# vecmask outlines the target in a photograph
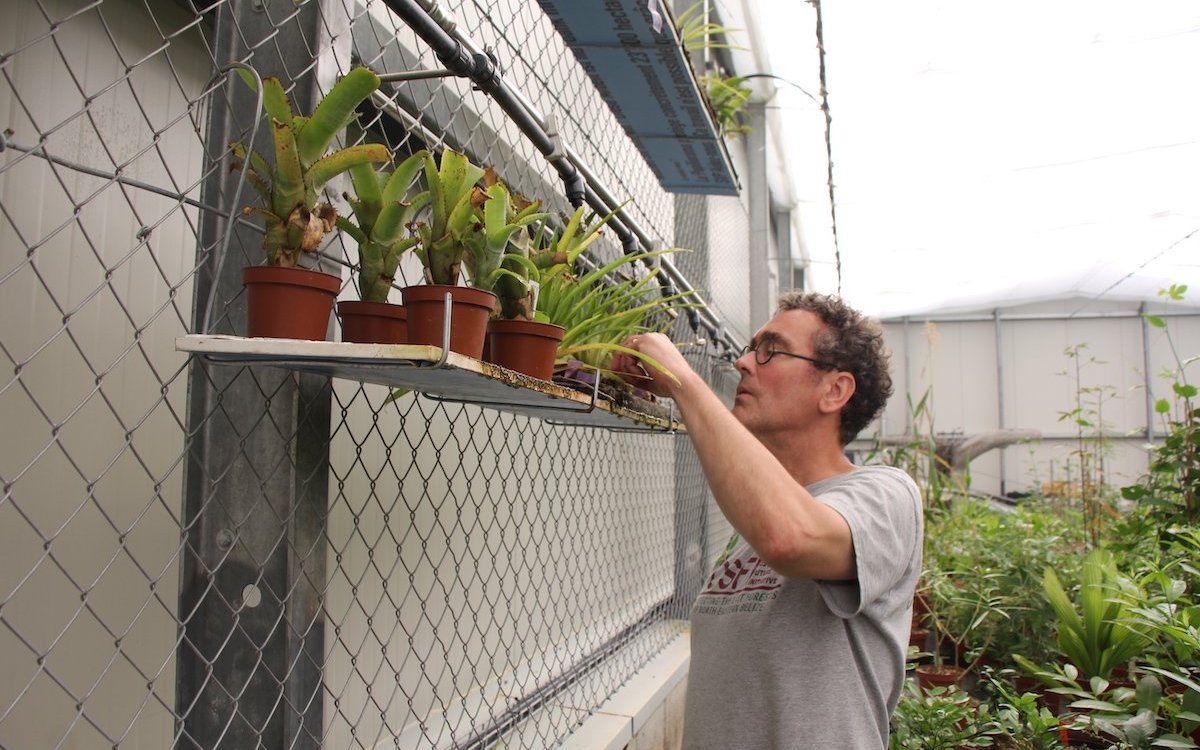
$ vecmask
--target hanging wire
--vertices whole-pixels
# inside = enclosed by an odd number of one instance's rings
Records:
[[[1118,286],[1134,276],[1138,272],[1156,260],[1188,240],[1200,232],[1200,226],[1175,241],[1125,274],[1093,297],[1084,302],[1081,306],[1067,316],[1069,318],[1075,317],[1093,303],[1098,301]]]
[[[824,37],[822,8],[820,0],[807,0],[815,8],[816,16],[815,32],[819,57],[820,106],[825,118],[825,143],[827,159],[827,181],[830,203],[831,230],[834,249],[837,284],[837,293],[841,294],[842,282],[842,267],[838,234],[838,230],[831,134],[832,130],[832,120],[828,97],[826,70],[826,55]]]

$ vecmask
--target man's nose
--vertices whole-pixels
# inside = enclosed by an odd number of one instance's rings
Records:
[[[755,362],[755,354],[753,351],[749,351],[735,359],[734,363],[735,369],[736,369],[744,373],[749,373],[752,366]]]

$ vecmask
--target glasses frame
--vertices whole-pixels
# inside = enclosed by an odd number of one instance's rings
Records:
[[[841,369],[833,363],[808,356],[779,349],[772,348],[773,342],[769,339],[764,339],[753,346],[747,345],[740,350],[739,358],[753,351],[755,362],[759,365],[767,365],[775,355],[782,355],[807,361],[823,369],[835,371]],[[766,351],[766,355],[764,359],[759,352]]]

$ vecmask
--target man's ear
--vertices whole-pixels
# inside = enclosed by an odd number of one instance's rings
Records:
[[[834,373],[826,382],[826,388],[819,404],[822,411],[829,413],[840,412],[853,395],[856,389],[856,382],[851,372],[839,371]]]

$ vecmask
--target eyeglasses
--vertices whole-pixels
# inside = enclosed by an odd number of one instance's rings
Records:
[[[765,365],[776,355],[782,355],[807,361],[823,369],[835,370],[839,369],[835,364],[808,356],[772,348],[774,343],[769,339],[764,339],[754,344],[753,348],[756,364]],[[751,351],[751,346],[745,346],[740,351],[739,358]]]

